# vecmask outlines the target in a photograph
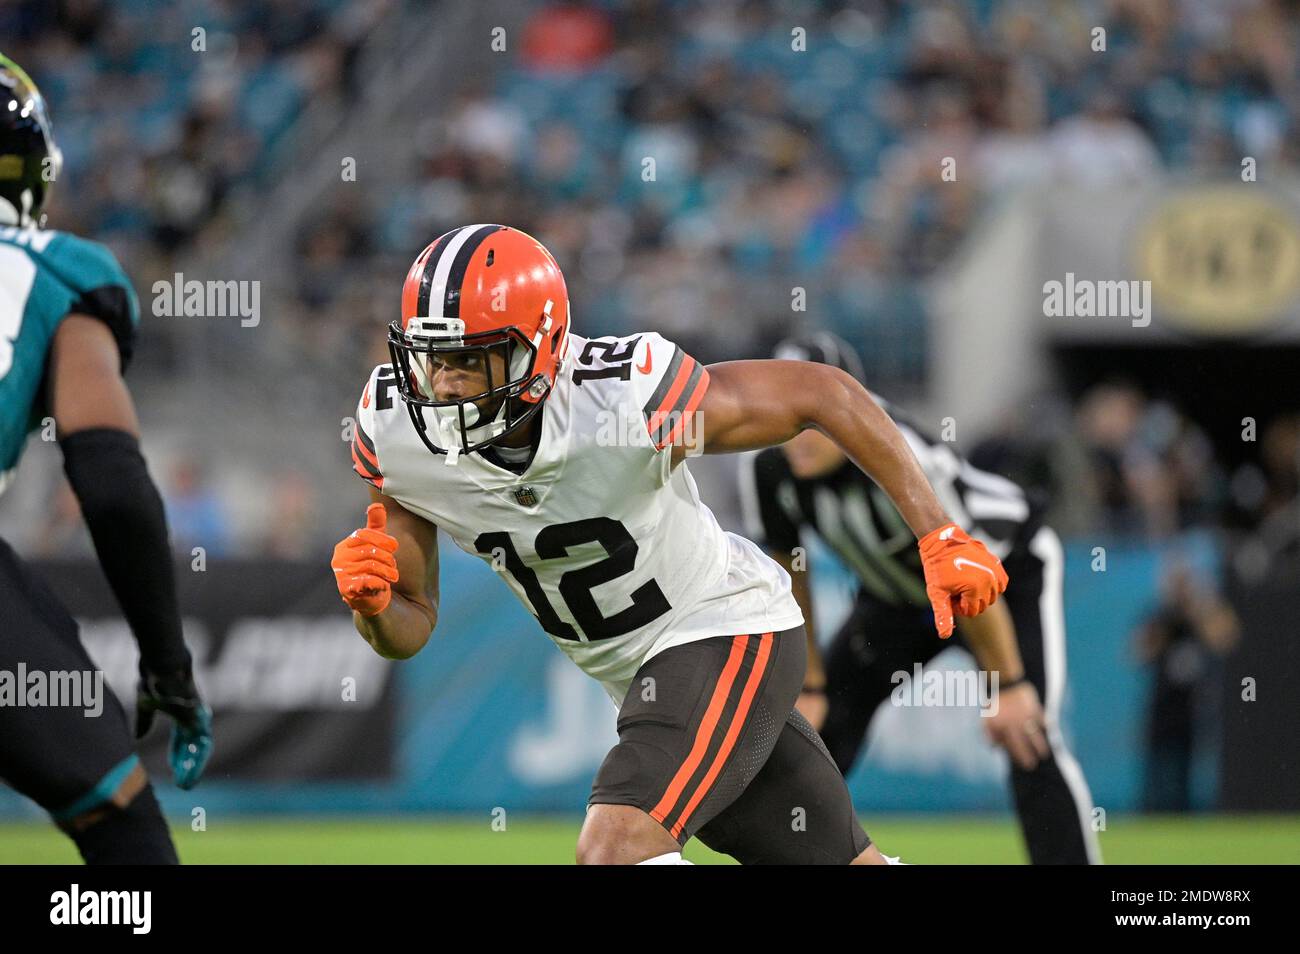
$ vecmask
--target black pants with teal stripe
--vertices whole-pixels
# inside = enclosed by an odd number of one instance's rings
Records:
[[[784,632],[713,637],[665,649],[640,667],[622,704],[617,724],[619,742],[607,755],[595,779],[589,803],[634,805],[646,811],[683,845],[691,836],[743,863],[848,864],[871,843],[856,818],[845,782],[816,732],[794,708],[806,668],[806,643],[802,626]]]
[[[100,676],[98,714],[89,714],[85,705],[51,704],[68,700],[34,695],[38,681],[51,688],[59,674],[95,673],[96,667],[79,640],[76,622],[46,584],[30,570],[4,541],[0,539],[0,679],[8,682],[0,696],[0,779],[47,810],[56,821],[67,820],[103,802],[138,764],[124,708]]]

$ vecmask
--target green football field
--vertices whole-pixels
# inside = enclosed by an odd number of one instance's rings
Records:
[[[490,820],[420,816],[380,817],[332,816],[315,818],[271,818],[209,824],[209,830],[197,833],[181,826],[173,829],[182,861],[193,864],[263,863],[340,864],[344,863],[571,864],[580,817],[536,817],[506,820],[506,830],[494,830]],[[1155,863],[1166,864],[1300,863],[1300,816],[1177,817],[1126,816],[1112,819],[1100,838],[1106,862],[1116,864]],[[886,854],[900,854],[908,863],[1022,863],[1026,860],[1012,820],[973,816],[879,816],[868,829]],[[0,863],[78,863],[79,857],[70,842],[48,825],[37,823],[0,823]],[[687,845],[685,856],[696,863],[732,863],[694,841]]]

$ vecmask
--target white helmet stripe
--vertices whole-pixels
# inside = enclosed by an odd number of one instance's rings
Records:
[[[429,314],[435,317],[444,315],[448,280],[459,251],[480,229],[497,227],[484,224],[476,224],[461,228],[457,233],[449,238],[445,248],[440,251],[438,261],[429,287]]]

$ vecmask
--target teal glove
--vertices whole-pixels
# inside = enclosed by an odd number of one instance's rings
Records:
[[[136,738],[141,738],[150,730],[157,710],[172,716],[174,723],[168,756],[175,784],[184,791],[193,788],[199,781],[210,757],[213,745],[211,710],[200,698],[189,668],[162,675],[152,673],[142,667],[137,696]]]

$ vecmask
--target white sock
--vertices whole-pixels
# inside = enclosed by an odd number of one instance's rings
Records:
[[[888,865],[906,865],[908,864],[901,861],[901,856],[892,857],[881,854]]]
[[[690,865],[694,863],[687,860],[683,859],[680,852],[670,852],[646,859],[636,864],[643,865]]]

